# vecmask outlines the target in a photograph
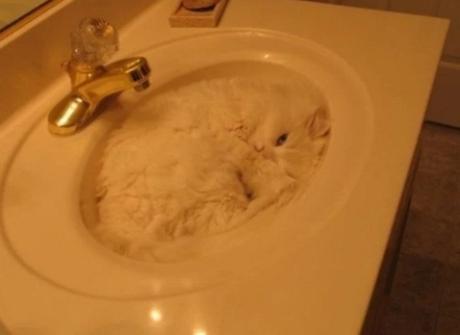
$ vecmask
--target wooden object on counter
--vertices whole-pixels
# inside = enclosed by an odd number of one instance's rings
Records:
[[[169,20],[171,27],[213,27],[217,26],[223,14],[226,5],[229,0],[219,0],[216,5],[208,9],[204,10],[190,10],[184,7],[181,1],[175,12],[170,16]]]
[[[214,6],[218,3],[219,0],[182,0],[182,4],[186,9],[191,10],[202,10],[210,8]]]

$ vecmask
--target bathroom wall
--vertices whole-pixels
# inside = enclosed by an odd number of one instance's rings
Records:
[[[444,51],[433,90],[431,101],[427,112],[426,119],[455,127],[460,127],[460,0],[310,0],[318,2],[346,5],[376,9],[388,10],[407,13],[443,17],[451,20],[451,24]]]

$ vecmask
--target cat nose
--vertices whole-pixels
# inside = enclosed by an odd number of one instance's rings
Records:
[[[263,149],[264,151],[264,145],[260,143],[256,143],[255,142],[254,147],[256,151],[261,152]]]

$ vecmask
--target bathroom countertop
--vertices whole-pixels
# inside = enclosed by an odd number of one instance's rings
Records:
[[[148,334],[188,334],[201,335],[224,334],[307,334],[354,335],[359,334],[394,219],[423,120],[448,25],[447,20],[298,1],[276,0],[230,0],[221,23],[220,28],[250,27],[280,31],[316,41],[345,59],[367,86],[374,108],[374,143],[364,170],[345,205],[304,249],[304,254],[293,257],[292,262],[280,264],[248,278],[194,293],[151,301],[108,301],[79,296],[56,288],[46,283],[34,281],[33,275],[11,260],[1,265],[0,283],[10,276],[24,289],[12,290],[0,284],[0,316],[11,329],[34,330],[29,334],[71,334],[68,329],[79,326],[85,329],[84,334]],[[158,1],[121,32],[121,57],[125,54],[140,52],[169,39],[207,31],[202,29],[169,28],[168,17],[175,7],[175,1]],[[0,150],[8,150],[8,142],[14,137],[15,129],[27,117],[19,116],[0,132]],[[0,171],[5,168],[6,162],[0,156]],[[156,66],[151,63],[153,78]],[[61,313],[57,313],[55,306],[60,306]]]

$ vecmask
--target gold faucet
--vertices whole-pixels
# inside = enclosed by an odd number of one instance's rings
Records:
[[[50,132],[57,135],[69,135],[75,133],[92,119],[99,104],[103,99],[120,92],[133,88],[137,91],[141,91],[149,87],[149,79],[150,69],[146,59],[142,57],[127,58],[110,64],[106,66],[102,65],[106,59],[118,49],[118,38],[115,28],[102,19],[84,19],[79,26],[79,30],[72,35],[72,54],[71,61],[66,65],[72,84],[72,91],[52,109],[48,117],[48,127]]]

